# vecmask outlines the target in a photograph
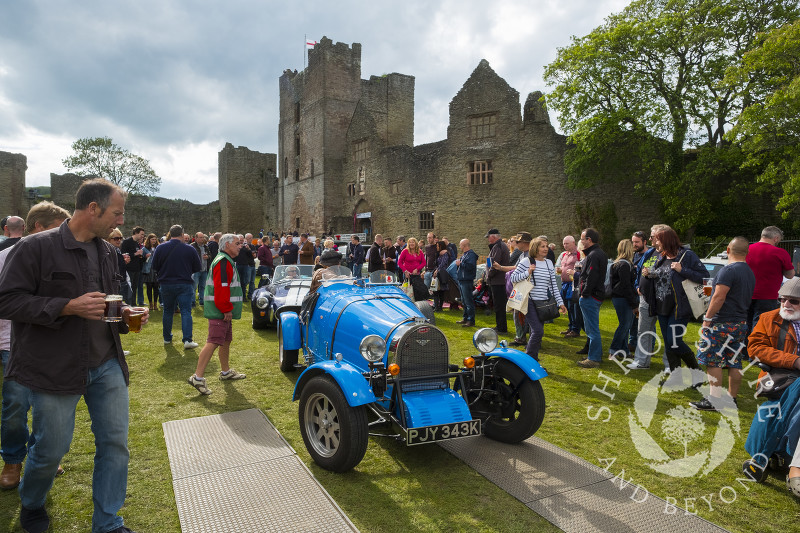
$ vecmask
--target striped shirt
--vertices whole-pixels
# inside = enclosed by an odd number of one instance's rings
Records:
[[[552,295],[554,295],[559,306],[564,304],[560,292],[560,288],[555,274],[555,270],[552,263],[549,259],[535,261],[536,267],[534,271],[532,280],[534,286],[530,293],[530,298],[534,300],[548,300],[548,288]],[[510,277],[511,283],[516,283],[528,277],[528,270],[531,264],[529,256],[520,259]]]

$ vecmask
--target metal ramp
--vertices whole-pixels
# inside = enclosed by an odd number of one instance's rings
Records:
[[[173,485],[182,533],[197,533],[332,532],[353,532],[357,530],[288,444],[259,409],[240,411],[162,423],[173,480]]]
[[[532,437],[520,444],[505,444],[482,437],[458,439],[443,442],[439,445],[489,480],[565,532],[650,532],[661,531],[673,533],[726,533],[725,529],[694,515],[688,515],[680,508],[673,514],[665,513],[666,501],[640,489],[635,494],[636,486],[621,483],[613,474],[536,437]]]

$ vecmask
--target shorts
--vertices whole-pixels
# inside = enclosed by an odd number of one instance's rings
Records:
[[[711,327],[702,329],[702,336],[699,340],[697,358],[700,363],[708,367],[742,369],[741,356],[746,354],[747,328],[747,321],[734,322],[712,323]]]
[[[207,342],[218,345],[224,345],[232,342],[232,321],[225,321],[221,319],[209,319],[208,334]]]

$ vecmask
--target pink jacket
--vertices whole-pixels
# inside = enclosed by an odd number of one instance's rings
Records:
[[[413,255],[405,248],[401,253],[398,262],[399,266],[403,272],[410,273],[416,269],[419,275],[425,267],[426,262],[424,253],[421,250],[417,255]]]

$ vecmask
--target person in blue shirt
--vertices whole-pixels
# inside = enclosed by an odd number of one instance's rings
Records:
[[[468,239],[462,239],[459,244],[462,254],[460,258],[456,259],[457,268],[457,279],[461,293],[461,297],[464,311],[462,320],[455,322],[465,327],[475,327],[475,304],[472,296],[472,292],[474,287],[473,282],[476,274],[478,255],[472,250]]]

